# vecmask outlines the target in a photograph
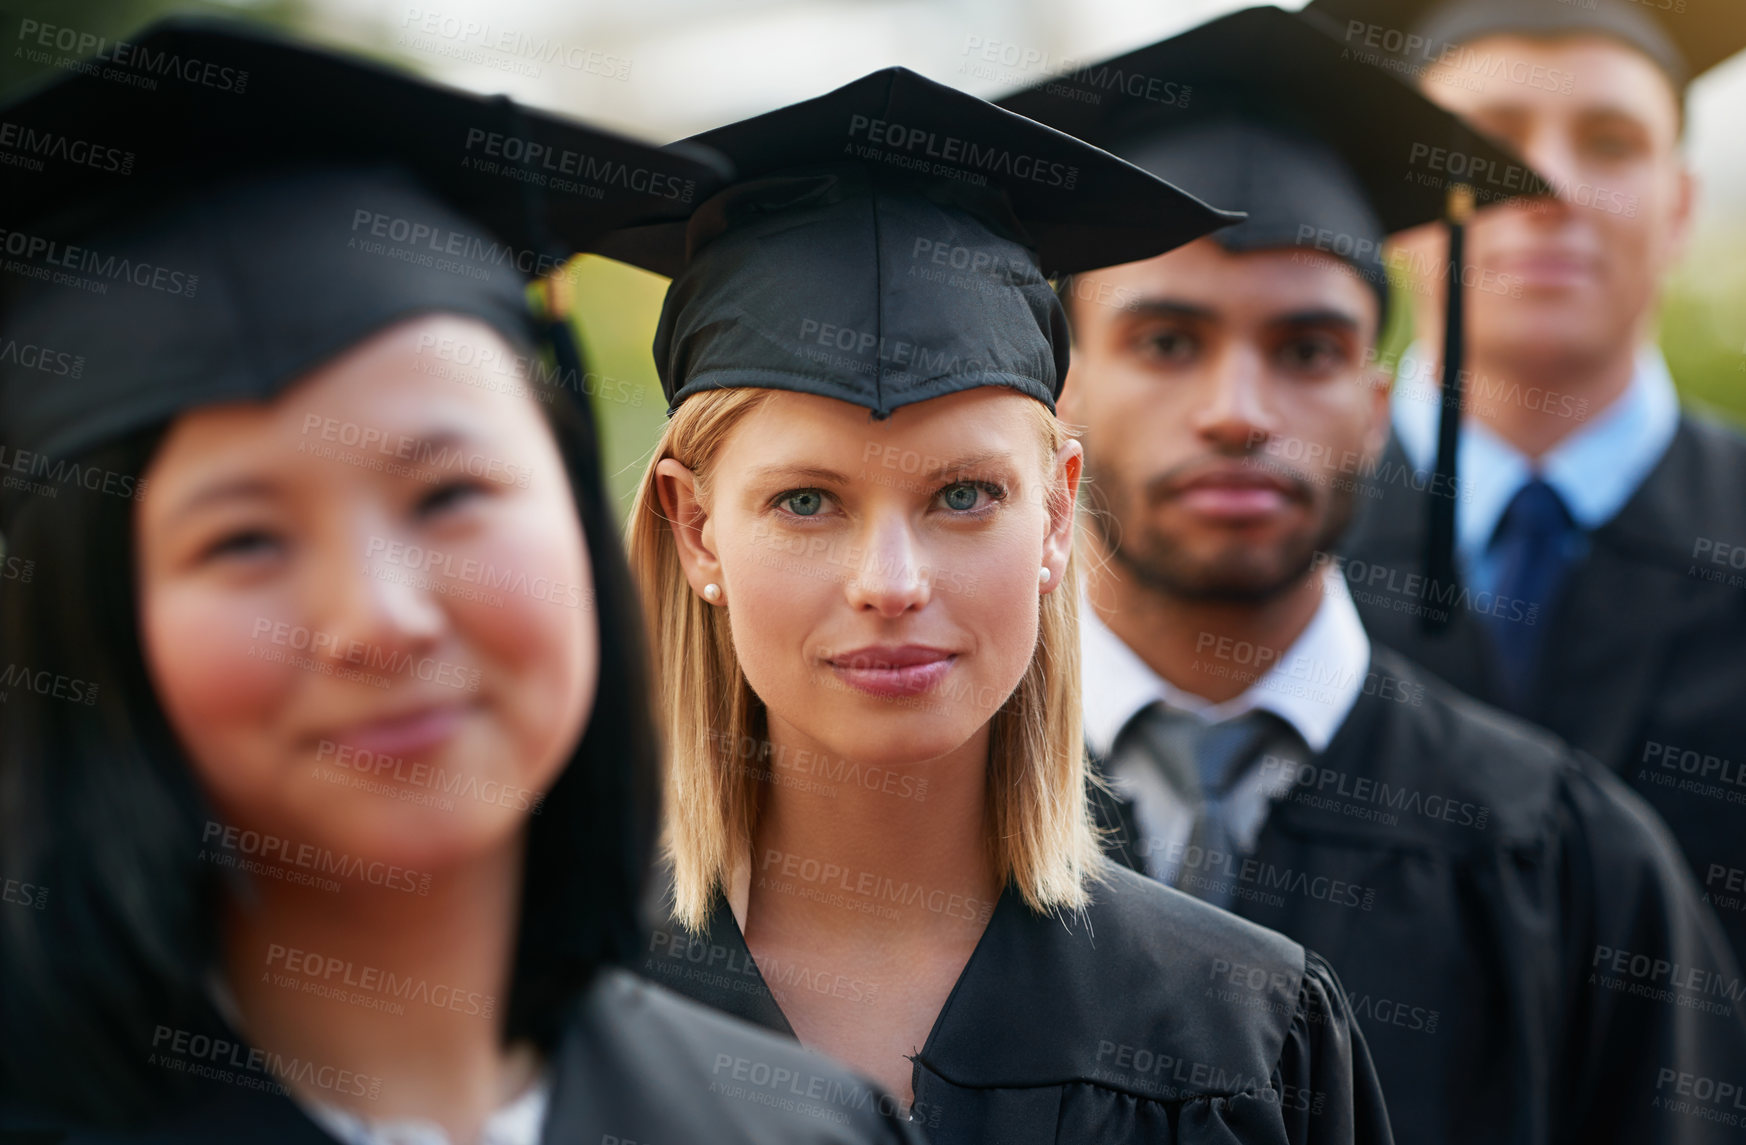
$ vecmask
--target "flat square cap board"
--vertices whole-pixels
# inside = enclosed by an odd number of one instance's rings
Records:
[[[479,318],[525,346],[551,329],[527,304],[527,281],[554,269],[612,225],[684,215],[723,185],[726,166],[701,148],[669,151],[497,98],[477,96],[235,22],[177,17],[152,26],[109,62],[54,74],[7,105],[0,115],[37,164],[0,164],[0,343],[48,352],[0,354],[0,446],[33,455],[24,473],[65,472],[85,452],[195,406],[219,401],[271,399],[284,386],[385,326],[424,312],[450,312]],[[0,494],[0,528],[20,498]]]
[[[1234,251],[1297,247],[1322,251],[1347,262],[1384,294],[1383,241],[1388,234],[1445,218],[1451,185],[1466,181],[1481,205],[1550,190],[1525,163],[1385,71],[1353,62],[1339,42],[1292,13],[1268,5],[1232,13],[1165,40],[1030,86],[998,101],[1000,105],[1095,143],[1211,202],[1247,212],[1246,221],[1216,233],[1214,240]]]
[[[1047,277],[1158,254],[1238,220],[1241,215],[1223,212],[1090,144],[902,68],[886,68],[821,96],[700,134],[687,141],[722,153],[734,167],[738,180],[685,221],[618,232],[597,249],[673,278],[655,341],[655,358],[671,411],[693,393],[724,387],[781,388],[841,398],[883,417],[905,404],[982,385],[1007,385],[1052,406],[1068,363],[1065,320]]]

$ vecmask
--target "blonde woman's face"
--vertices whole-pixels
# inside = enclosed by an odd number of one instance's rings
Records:
[[[455,372],[452,362],[491,348],[505,361],[513,351],[490,327],[457,317],[429,316],[388,329],[311,374],[271,403],[210,406],[175,422],[147,473],[150,494],[137,507],[137,587],[144,653],[157,694],[202,786],[229,825],[260,836],[214,834],[204,842],[298,870],[301,855],[332,853],[353,876],[404,888],[411,872],[435,872],[505,843],[524,823],[577,744],[593,703],[599,665],[590,563],[559,449],[534,399]]]
[[[1051,454],[1040,441],[1035,400],[1014,392],[985,387],[901,407],[891,418],[876,422],[863,407],[820,396],[780,391],[736,425],[712,465],[706,502],[687,502],[689,472],[674,461],[662,462],[663,489],[693,592],[718,583],[736,652],[752,689],[768,707],[772,735],[837,757],[894,767],[936,759],[977,736],[1022,680],[1039,639],[1039,597],[1062,582],[1071,534],[1071,495],[1081,461],[1076,441]]]

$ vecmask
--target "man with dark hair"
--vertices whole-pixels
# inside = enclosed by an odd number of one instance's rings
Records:
[[[1248,221],[1157,258],[1078,275],[1066,292],[1076,345],[1060,416],[1083,429],[1095,542],[1084,613],[1085,731],[1110,787],[1103,808],[1116,855],[1157,878],[1328,952],[1361,1014],[1399,1139],[1416,1142],[1687,1142],[1720,1140],[1730,1111],[1692,1098],[1746,1078],[1746,1026],[1738,968],[1663,824],[1611,774],[1544,732],[1466,697],[1368,639],[1333,551],[1370,489],[1430,483],[1420,472],[1386,461],[1388,390],[1371,361],[1388,295],[1379,253],[1385,234],[1440,218],[1445,190],[1414,167],[1426,150],[1458,151],[1509,175],[1512,189],[1545,198],[1546,185],[1391,76],[1346,62],[1341,44],[1289,13],[1257,8],[1007,99],[1007,106],[1100,144],[1210,200],[1248,211]],[[1167,78],[1194,92],[1188,107],[1076,98],[1075,86],[1106,74]],[[1230,964],[1209,991],[1255,991],[1251,968]]]
[[[1454,515],[1455,578],[1424,567],[1427,495],[1407,485],[1383,486],[1346,546],[1360,613],[1371,634],[1471,694],[1546,726],[1613,769],[1666,819],[1741,958],[1746,951],[1746,655],[1746,592],[1738,563],[1746,552],[1746,439],[1681,409],[1667,366],[1652,340],[1661,283],[1686,242],[1696,188],[1679,149],[1687,84],[1746,45],[1746,5],[1732,0],[1645,4],[1614,0],[1320,0],[1312,6],[1356,62],[1373,57],[1414,77],[1428,97],[1517,148],[1559,190],[1556,198],[1505,206],[1474,223],[1468,247],[1468,281],[1508,281],[1508,291],[1469,290],[1458,498]],[[1439,310],[1419,307],[1416,344],[1399,365],[1386,465],[1428,472],[1437,450]],[[1402,240],[1403,266],[1441,266],[1442,236],[1418,231]]]

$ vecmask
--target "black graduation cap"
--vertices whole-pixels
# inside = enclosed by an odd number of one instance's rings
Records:
[[[1473,174],[1479,198],[1489,201],[1548,191],[1526,165],[1387,73],[1351,63],[1338,43],[1290,13],[1274,7],[1256,7],[1221,17],[1164,41],[1038,83],[997,101],[1000,105],[1102,146],[1207,200],[1247,212],[1248,219],[1217,234],[1214,241],[1236,251],[1298,246],[1322,250],[1351,264],[1380,289],[1386,289],[1381,254],[1386,235],[1446,217],[1453,169]]]
[[[262,399],[377,330],[417,313],[445,311],[478,317],[503,331],[518,345],[548,342],[562,372],[581,378],[579,358],[555,302],[540,316],[529,304],[527,286],[616,224],[684,215],[720,187],[726,167],[699,148],[677,154],[496,98],[472,95],[232,21],[176,17],[156,24],[103,59],[51,76],[0,111],[18,161],[0,165],[0,446],[9,450],[9,473],[63,472],[87,451],[199,404]],[[0,529],[22,498],[0,493]]]
[[[1682,92],[1689,83],[1746,46],[1746,4],[1738,0],[1552,0],[1313,0],[1304,13],[1323,22],[1355,52],[1385,60],[1416,75],[1465,43],[1488,34],[1515,33],[1542,37],[1594,32],[1619,39],[1648,55]]]
[[[882,418],[903,405],[981,385],[1008,385],[1052,406],[1066,372],[1068,345],[1064,315],[1046,277],[1153,256],[1241,218],[1208,205],[1100,149],[900,67],[869,74],[828,94],[694,136],[691,140],[728,156],[741,180],[701,207],[688,222],[622,231],[597,249],[675,279],[666,298],[653,349],[670,412],[694,392],[736,386],[783,388],[828,396],[865,406]]]
[[[1388,72],[1354,61],[1343,45],[1316,25],[1275,7],[1256,7],[1218,18],[1172,38],[1035,85],[999,101],[1001,105],[1097,143],[1213,201],[1248,212],[1247,220],[1216,235],[1214,240],[1235,251],[1291,247],[1320,251],[1347,262],[1388,301],[1382,250],[1388,234],[1444,219],[1452,225],[1448,327],[1454,342],[1445,356],[1445,398],[1439,468],[1453,489],[1454,435],[1459,429],[1462,225],[1471,209],[1524,196],[1551,194],[1551,188],[1522,161]],[[1453,515],[1431,568],[1442,570],[1444,585],[1453,577]]]

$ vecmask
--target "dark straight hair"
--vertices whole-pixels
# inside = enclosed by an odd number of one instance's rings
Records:
[[[221,910],[234,876],[200,859],[203,825],[215,819],[154,693],[140,646],[135,587],[133,501],[67,485],[56,499],[37,498],[20,512],[8,538],[8,556],[34,562],[32,582],[0,579],[0,673],[81,682],[75,701],[15,688],[0,706],[0,877],[17,890],[0,910],[0,1118],[9,1107],[96,1125],[132,1126],[173,1111],[188,1095],[184,1076],[152,1064],[153,1039],[165,1029],[234,1038],[210,1002],[207,977],[219,968]],[[567,765],[530,819],[506,1034],[552,1049],[581,992],[599,966],[630,961],[638,946],[638,917],[659,808],[658,743],[636,596],[605,487],[593,417],[577,377],[578,394],[533,385],[565,460],[592,565],[601,667],[590,721]],[[142,475],[168,427],[158,426],[94,452],[80,462],[100,472]]]

